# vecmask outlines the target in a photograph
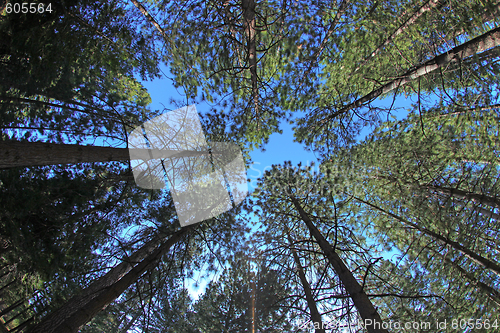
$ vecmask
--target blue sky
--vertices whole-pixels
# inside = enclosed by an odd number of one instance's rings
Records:
[[[316,154],[305,149],[303,145],[294,141],[292,126],[284,120],[281,124],[282,134],[276,133],[272,134],[267,145],[265,147],[265,151],[255,150],[250,153],[253,163],[247,171],[247,177],[251,181],[248,183],[250,194],[254,189],[258,178],[263,174],[265,170],[270,169],[273,164],[280,164],[288,160],[292,162],[292,165],[296,165],[300,162],[304,165],[308,165],[313,161],[318,167],[318,159]],[[161,110],[172,110],[178,108],[170,103],[170,99],[179,100],[183,100],[182,89],[173,88],[172,80],[164,76],[153,81],[141,81],[151,95],[152,101],[151,108]],[[195,299],[204,292],[206,286],[211,279],[217,279],[218,274],[212,274],[204,279],[202,275],[206,273],[203,269],[190,279],[185,280],[185,286],[188,290],[191,296]],[[408,108],[412,101],[403,97],[398,97],[393,107],[404,108]],[[392,104],[392,96],[378,101],[372,104],[379,106]],[[197,104],[196,107],[200,114],[209,108],[209,104]],[[408,114],[403,109],[393,113],[399,120],[403,118]],[[373,130],[370,128],[365,128],[358,137],[360,141]],[[388,259],[395,255],[400,254],[394,250],[383,255]],[[162,69],[163,73],[168,75],[168,69],[164,67]],[[246,217],[255,221],[255,215]]]

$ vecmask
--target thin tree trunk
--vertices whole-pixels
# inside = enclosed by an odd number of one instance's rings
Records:
[[[488,218],[500,221],[500,214],[496,214],[493,210],[487,209],[484,208],[477,205],[478,204],[473,204],[473,205],[472,209],[478,212],[484,216]],[[462,201],[456,201],[456,203],[462,206],[466,207],[467,205],[467,203]]]
[[[121,333],[127,333],[130,328],[137,320],[141,315],[141,312],[138,312],[127,324],[122,330]]]
[[[297,269],[298,275],[303,287],[310,313],[311,319],[315,327],[319,324],[319,328],[314,329],[316,333],[325,333],[321,315],[318,310],[314,298],[310,285],[308,282],[297,254],[293,244],[293,241],[288,231],[287,236],[290,247]]]
[[[115,299],[131,284],[141,276],[144,271],[152,267],[153,263],[153,259],[158,258],[159,253],[163,254],[188,231],[191,227],[186,227],[177,232],[173,235],[162,245],[158,247],[161,240],[158,236],[147,243],[132,255],[89,286],[79,295],[71,299],[60,308],[50,315],[45,318],[27,332],[34,333],[75,332],[83,325]],[[133,264],[136,262],[140,262],[134,268]]]
[[[409,27],[413,24],[425,13],[438,6],[443,4],[443,0],[429,0],[424,4],[411,16],[395,31],[388,37],[372,52],[364,59],[362,63],[357,66],[353,71],[356,72],[374,57],[396,37],[406,30]]]
[[[447,52],[441,54],[407,72],[397,79],[391,81],[342,108],[332,113],[328,116],[329,120],[375,99],[381,95],[387,93],[408,83],[416,79],[424,76],[436,70],[460,59],[464,59],[493,47],[500,46],[500,27],[491,30],[478,37],[456,47]]]
[[[473,284],[482,292],[488,296],[496,305],[500,307],[500,292],[492,287],[480,281],[475,277],[463,268],[453,261],[445,256],[439,253],[443,257],[446,262],[459,271],[462,276],[469,280]]]
[[[158,23],[149,13],[144,6],[136,0],[131,0],[131,1],[141,12],[146,18],[156,29],[161,34],[164,39],[164,41],[173,46],[175,44],[171,43],[170,44],[170,39],[169,39],[167,34],[161,27]]]
[[[129,148],[121,148],[94,146],[86,146],[74,144],[59,144],[36,142],[4,141],[0,143],[0,169],[5,168],[34,166],[83,163],[95,162],[130,161],[130,155]],[[198,151],[187,151],[181,152],[173,150],[147,149],[133,149],[134,157],[136,156],[146,161],[155,158],[169,158],[192,157],[200,156],[209,154],[208,152]]]
[[[431,114],[426,117],[430,118],[439,118],[456,115],[470,113],[480,111],[486,111],[500,108],[500,104],[493,104],[493,105],[471,108],[462,111],[450,112],[452,113],[439,114],[435,115]]]
[[[415,223],[408,221],[401,217],[397,215],[387,211],[382,208],[372,204],[359,198],[352,196],[356,200],[365,204],[397,220],[405,225],[415,229],[427,235],[444,243],[449,246],[458,251],[471,260],[482,267],[491,271],[499,276],[500,276],[500,265],[474,252],[458,243],[447,238],[423,227]]]
[[[310,232],[317,242],[342,282],[342,283],[349,294],[355,306],[364,322],[369,333],[387,333],[387,330],[382,328],[382,321],[377,311],[359,283],[357,281],[349,269],[335,251],[334,249],[315,226],[309,217],[295,197],[290,196],[290,198]]]
[[[350,0],[342,0],[337,11],[334,19],[330,25],[327,32],[325,36],[322,40],[318,48],[315,52],[308,64],[307,68],[300,80],[301,80],[300,84],[298,89],[300,89],[305,82],[305,79],[308,78],[311,71],[313,67],[313,63],[318,61],[318,58],[326,46],[328,40],[334,33],[339,21],[342,16],[346,11]]]

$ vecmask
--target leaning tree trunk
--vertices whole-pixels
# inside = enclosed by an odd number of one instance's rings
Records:
[[[53,314],[47,317],[28,331],[28,333],[63,333],[76,332],[99,312],[117,298],[132,284],[136,281],[148,270],[154,267],[160,258],[192,228],[186,227],[176,232],[163,244],[155,249],[154,243],[156,239],[149,242],[133,255],[134,259],[143,258],[141,262],[124,274],[123,270],[130,265],[130,261],[117,266],[115,271],[111,271],[83,291],[83,297],[77,297],[69,301]],[[119,278],[109,284],[110,276]],[[118,270],[121,274],[116,274]]]
[[[23,167],[62,164],[71,164],[97,162],[126,161],[130,160],[130,148],[120,148],[93,146],[86,146],[75,144],[60,144],[37,142],[1,141],[0,144],[0,168]],[[185,151],[181,152],[172,150],[148,149],[133,149],[134,155],[143,160],[149,160],[155,158],[169,158],[192,157],[206,155],[209,152],[197,151]]]
[[[440,241],[461,253],[468,258],[485,269],[489,270],[496,274],[500,277],[500,265],[480,255],[458,243],[452,240],[437,233],[427,229],[415,223],[409,221],[397,215],[385,210],[382,208],[372,204],[354,196],[351,196],[356,200],[365,204],[393,218],[407,226],[417,230],[428,236]]]
[[[318,243],[320,247],[334,269],[351,298],[362,319],[365,324],[370,323],[365,327],[369,333],[387,333],[387,330],[382,328],[383,323],[380,316],[360,284],[357,281],[352,273],[335,251],[331,245],[323,236],[313,223],[296,198],[292,196],[289,197],[299,213],[302,219],[308,228],[311,234]]]
[[[445,2],[441,0],[430,0],[425,3],[415,12],[387,38],[373,51],[364,59],[362,63],[357,66],[354,70],[356,73],[361,67],[365,66],[368,61],[382,51],[382,49],[392,42],[394,39],[396,37],[402,33],[409,27],[410,27],[425,13],[436,7],[440,6]]]
[[[390,92],[395,89],[401,87],[414,80],[424,76],[438,69],[456,61],[466,58],[500,45],[500,26],[487,32],[471,40],[435,57],[407,72],[396,79],[389,82],[342,108],[332,113],[327,118],[332,119],[336,117],[375,99],[381,95]]]
[[[287,236],[291,251],[296,265],[299,278],[303,287],[306,298],[307,303],[310,311],[311,320],[317,327],[316,323],[318,323],[319,328],[314,329],[316,333],[325,333],[321,315],[318,310],[309,282],[308,282],[298,256],[294,247],[293,241],[288,231]]]
[[[472,274],[468,272],[463,268],[445,255],[438,253],[443,257],[445,261],[458,271],[462,276],[468,280],[474,285],[499,307],[500,307],[500,292],[494,288],[480,281]]]
[[[454,197],[458,198],[462,200],[472,201],[478,204],[482,204],[487,205],[491,207],[500,209],[500,198],[490,196],[482,194],[460,190],[459,189],[440,186],[430,185],[421,185],[420,187],[439,192]]]

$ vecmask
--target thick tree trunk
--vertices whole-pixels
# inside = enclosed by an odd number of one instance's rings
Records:
[[[303,287],[311,317],[311,321],[315,324],[315,327],[319,326],[320,327],[315,329],[315,333],[325,333],[321,315],[318,310],[314,298],[310,285],[308,282],[298,256],[294,247],[293,240],[288,232],[287,236],[291,251],[296,265],[299,278]]]
[[[36,142],[4,141],[0,143],[0,169],[5,168],[50,165],[84,163],[95,162],[130,161],[130,153],[128,148],[120,148],[93,146],[85,146],[74,144],[59,144]],[[171,158],[192,157],[205,155],[209,152],[196,151],[182,152],[171,150],[147,149],[134,149],[134,155],[144,160],[148,160],[156,158]]]
[[[178,231],[173,235],[162,245],[158,247],[161,239],[156,237],[142,247],[131,256],[118,265],[105,275],[93,283],[81,293],[82,294],[71,299],[64,305],[54,313],[48,316],[27,332],[32,333],[36,333],[77,332],[79,328],[89,321],[100,311],[119,296],[147,270],[152,268],[157,260],[170,249],[171,246],[181,239],[191,228],[187,227]],[[132,265],[136,262],[140,262],[135,267]]]
[[[458,243],[447,238],[423,227],[415,223],[408,221],[397,215],[387,211],[382,208],[372,204],[354,196],[351,196],[356,200],[365,204],[397,220],[407,226],[415,229],[429,236],[442,242],[463,254],[465,256],[484,268],[487,269],[500,276],[500,265],[474,252]]]
[[[340,279],[345,288],[349,294],[365,325],[365,327],[369,333],[387,333],[387,330],[382,328],[382,321],[377,311],[364,291],[362,286],[356,280],[352,273],[335,251],[334,249],[315,226],[296,198],[292,196],[290,198],[310,232],[319,245]]]
[[[424,76],[436,70],[460,59],[466,58],[500,45],[500,27],[491,30],[478,37],[456,47],[445,53],[443,53],[405,73],[397,79],[391,81],[342,108],[332,113],[327,117],[330,119],[334,118],[375,99],[381,95],[387,93],[408,83],[416,79]]]
[[[482,204],[487,205],[493,208],[500,208],[500,198],[490,196],[461,190],[458,189],[439,186],[429,185],[421,185],[420,188],[425,188],[431,190],[437,191],[444,194],[461,199],[461,200],[472,201],[478,204]]]

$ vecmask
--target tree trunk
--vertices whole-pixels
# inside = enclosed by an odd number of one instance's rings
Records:
[[[164,40],[169,46],[174,47],[175,44],[171,43],[166,32],[165,32],[157,22],[149,13],[144,6],[136,0],[131,0],[133,4],[137,7],[146,18],[157,30],[162,36]]]
[[[396,215],[381,208],[354,196],[351,196],[356,200],[365,204],[397,220],[405,225],[415,229],[429,236],[442,242],[463,254],[465,256],[484,268],[487,269],[500,276],[500,265],[488,259],[483,257],[458,243],[432,231],[406,220],[401,217]]]
[[[387,330],[382,328],[382,321],[377,311],[364,291],[362,286],[357,281],[349,269],[335,251],[334,249],[314,225],[309,217],[295,197],[290,196],[290,198],[310,232],[321,248],[350,296],[364,323],[365,327],[369,333],[387,333]]]
[[[458,189],[439,186],[429,185],[420,185],[421,188],[425,188],[430,190],[434,190],[450,196],[469,201],[470,200],[478,204],[482,204],[490,206],[493,208],[497,208],[500,209],[500,200],[499,198],[471,192],[460,190]]]
[[[372,58],[376,55],[385,47],[396,37],[406,30],[409,27],[413,24],[426,12],[438,6],[443,4],[443,0],[430,0],[425,3],[411,16],[395,31],[388,37],[372,52],[364,59],[362,63],[357,66],[354,70],[355,73],[368,62]]]
[[[306,298],[307,303],[310,311],[311,320],[317,327],[316,323],[319,323],[319,328],[314,329],[316,333],[325,333],[321,315],[318,310],[314,298],[310,285],[308,282],[300,262],[300,260],[293,246],[293,241],[288,231],[287,236],[290,247],[297,269],[298,275],[304,290]]]
[[[381,95],[389,92],[425,75],[460,59],[464,59],[493,47],[500,46],[500,27],[491,30],[478,37],[456,47],[447,52],[441,54],[410,70],[397,79],[391,81],[342,108],[330,114],[327,118],[332,119],[338,116],[375,99]]]
[[[241,5],[243,13],[243,18],[244,20],[243,25],[246,37],[247,37],[247,48],[249,67],[251,79],[252,89],[252,95],[255,111],[255,116],[258,122],[260,122],[259,109],[258,87],[257,64],[256,37],[256,30],[255,9],[256,7],[255,0],[242,0]]]
[[[122,263],[118,265],[105,275],[93,283],[81,293],[82,294],[71,299],[64,305],[28,331],[30,333],[36,333],[77,332],[78,329],[90,320],[100,311],[119,296],[147,270],[153,267],[156,260],[169,250],[171,246],[181,239],[186,232],[192,228],[186,227],[176,232],[162,245],[158,247],[161,239],[156,237],[142,247]],[[140,261],[134,268],[133,263]]]
[[[469,280],[473,284],[482,292],[490,298],[496,305],[500,307],[500,292],[488,285],[480,281],[475,277],[463,268],[453,261],[445,256],[439,253],[443,257],[446,262],[459,271],[462,276]]]
[[[127,333],[130,328],[137,320],[141,315],[141,312],[138,312],[127,324],[122,330],[121,333]]]
[[[67,164],[98,162],[123,161],[130,161],[130,153],[128,148],[120,148],[93,146],[86,146],[74,144],[59,144],[36,142],[4,141],[0,143],[0,169],[4,168]],[[147,149],[133,149],[134,155],[146,161],[151,159],[191,157],[200,156],[209,154],[208,152],[198,151],[187,151],[181,152],[173,150]]]

